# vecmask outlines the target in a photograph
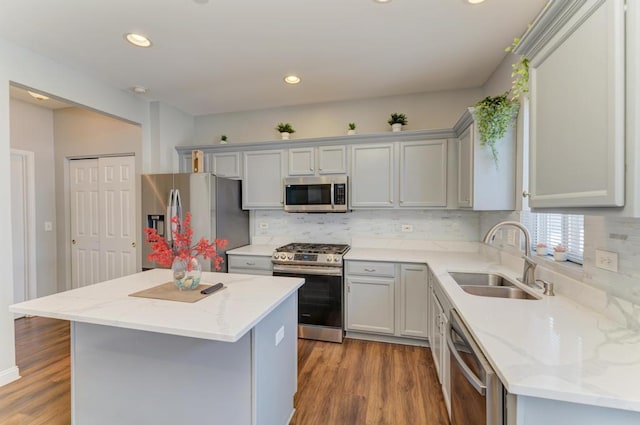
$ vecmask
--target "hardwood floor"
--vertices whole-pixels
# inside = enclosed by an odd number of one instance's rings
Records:
[[[69,322],[65,321],[33,317],[20,319],[15,321],[16,345],[16,357],[22,378],[0,388],[0,424],[7,425],[70,425],[70,343]]]
[[[449,420],[429,348],[346,339],[342,345],[317,341],[299,340],[298,391],[295,401],[297,409],[290,425],[448,425]]]
[[[297,409],[290,425],[449,425],[447,414],[429,349],[424,348],[347,339],[343,344],[326,343],[317,341],[299,340],[299,367],[298,390],[295,401]],[[0,388],[0,425],[70,425],[70,376],[69,323],[65,321],[33,317],[16,320],[16,356],[22,378],[12,383]]]

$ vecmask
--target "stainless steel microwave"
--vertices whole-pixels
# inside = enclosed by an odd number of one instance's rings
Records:
[[[347,195],[348,181],[347,176],[343,175],[337,176],[308,177],[284,178],[284,210],[288,212],[346,212],[348,209],[348,193]]]

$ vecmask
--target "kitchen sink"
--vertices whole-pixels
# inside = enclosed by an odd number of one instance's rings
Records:
[[[505,286],[483,286],[461,285],[459,286],[467,293],[478,296],[491,297],[515,299],[536,300],[538,299],[522,289],[512,286],[509,287]]]
[[[490,297],[516,299],[535,300],[539,299],[518,287],[508,279],[496,274],[488,273],[449,272],[449,274],[464,291],[472,295]]]
[[[512,287],[516,286],[507,279],[499,275],[490,273],[478,273],[456,272],[449,272],[450,276],[461,286],[465,285],[482,286],[503,287],[507,286]]]

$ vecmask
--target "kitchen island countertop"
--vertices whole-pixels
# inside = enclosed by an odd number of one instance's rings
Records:
[[[12,305],[10,312],[88,323],[227,342],[237,341],[304,283],[304,279],[203,272],[201,282],[211,284],[222,282],[225,288],[195,303],[179,302],[128,296],[131,294],[172,280],[172,270],[154,269],[112,280]]]

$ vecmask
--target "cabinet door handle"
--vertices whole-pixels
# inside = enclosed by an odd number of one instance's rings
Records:
[[[248,266],[253,266],[256,264],[253,262],[246,262],[245,264]]]
[[[377,270],[375,269],[365,268],[364,271],[367,272],[374,272]]]
[[[407,268],[404,270],[409,271],[414,271],[419,272],[423,271],[423,269],[415,268]]]
[[[522,192],[522,197],[525,198],[530,197],[530,193],[526,190]]]

